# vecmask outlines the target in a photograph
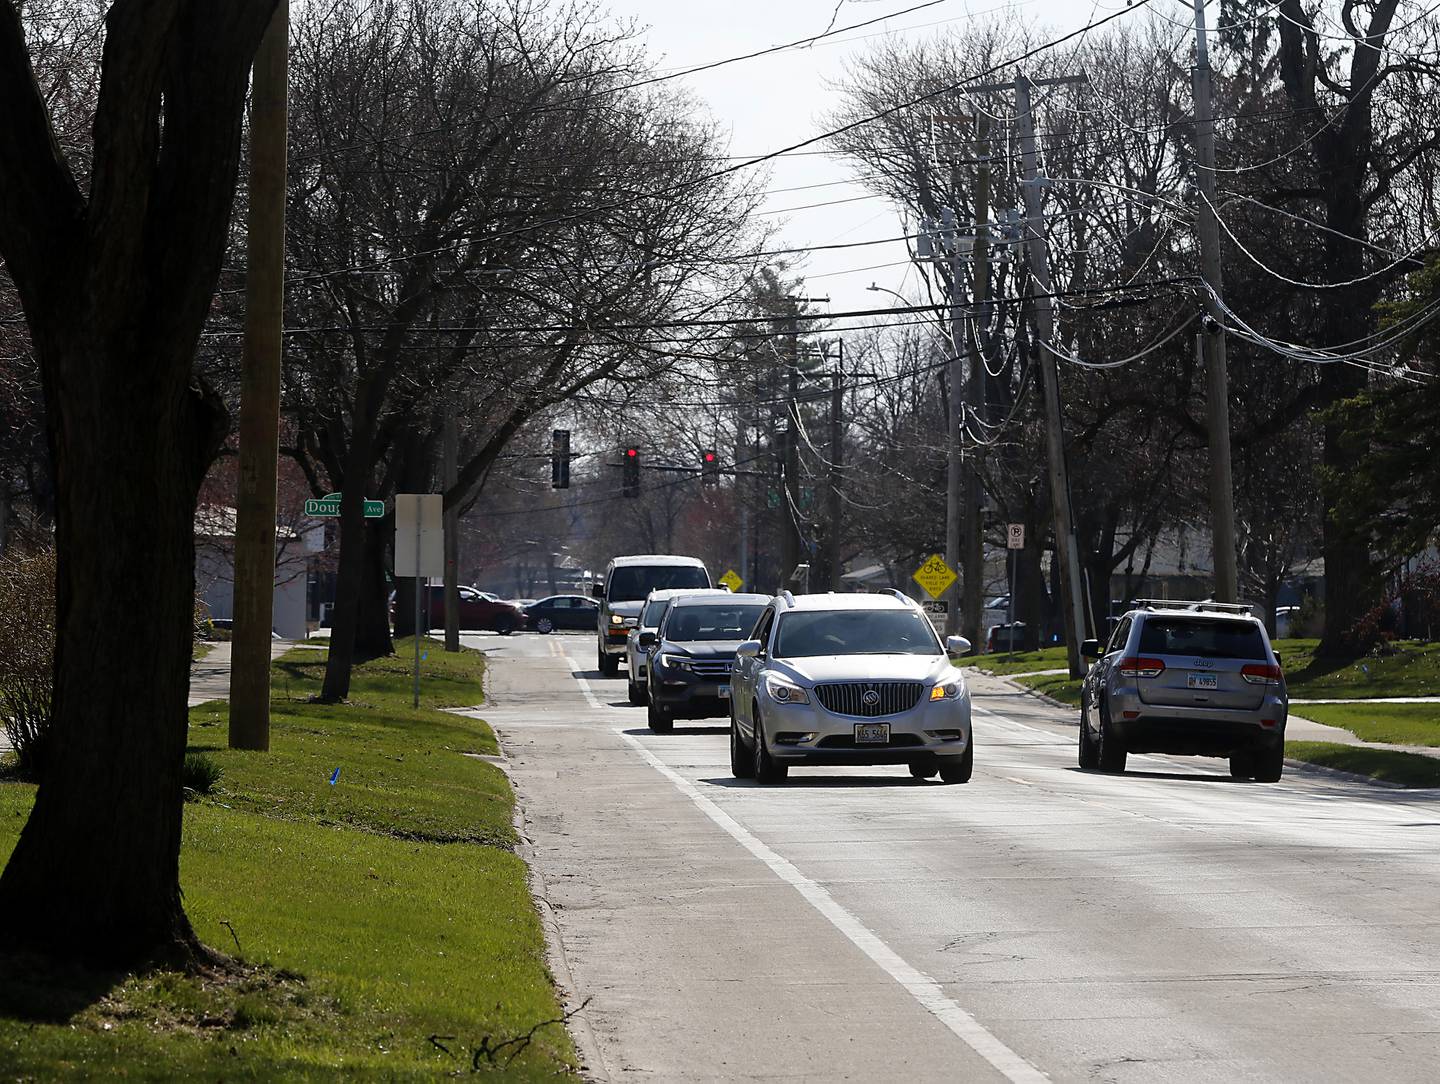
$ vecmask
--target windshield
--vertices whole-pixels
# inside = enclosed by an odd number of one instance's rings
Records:
[[[703,589],[711,586],[706,569],[696,566],[665,565],[661,566],[624,566],[613,569],[607,587],[607,598],[611,603],[644,600],[652,590],[684,588]]]
[[[665,631],[665,640],[680,642],[744,640],[748,637],[765,609],[764,603],[728,606],[680,606],[672,610]]]
[[[878,654],[937,655],[943,653],[929,620],[911,610],[851,610],[840,611],[791,612],[780,619],[775,653],[777,657],[791,658],[830,655]]]
[[[1186,655],[1207,658],[1227,658],[1261,660],[1268,658],[1259,626],[1246,622],[1180,618],[1150,618],[1144,622],[1138,646],[1139,653],[1147,655]]]
[[[654,629],[658,627],[669,604],[669,599],[661,599],[649,603],[645,608],[639,623],[641,627]]]

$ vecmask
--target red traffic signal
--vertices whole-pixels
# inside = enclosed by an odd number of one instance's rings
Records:
[[[639,450],[638,446],[628,446],[623,449],[622,470],[622,493],[624,497],[634,498],[640,496],[640,473]]]
[[[709,486],[717,485],[719,476],[719,463],[717,453],[713,450],[703,450],[701,472],[703,484]]]

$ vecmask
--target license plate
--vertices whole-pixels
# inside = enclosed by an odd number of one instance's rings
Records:
[[[1213,690],[1218,688],[1218,678],[1216,674],[1190,673],[1187,677],[1187,687],[1191,689]]]
[[[729,699],[731,691],[729,685],[721,685],[717,687],[717,696],[721,699]]]
[[[867,724],[855,724],[854,731],[854,739],[857,744],[884,744],[889,742],[890,736],[890,723],[869,723]]]

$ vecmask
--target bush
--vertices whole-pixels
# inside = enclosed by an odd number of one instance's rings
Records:
[[[201,794],[211,793],[223,774],[223,769],[205,754],[187,753],[182,766],[182,785],[186,790]]]
[[[20,775],[37,782],[43,772],[50,735],[56,624],[55,576],[56,566],[54,551],[45,550],[29,553],[11,552],[0,557],[0,721],[17,756]]]

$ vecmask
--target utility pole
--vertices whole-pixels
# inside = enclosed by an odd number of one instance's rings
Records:
[[[823,574],[817,589],[834,591],[837,587],[840,574],[840,546],[842,511],[841,502],[841,479],[843,448],[844,372],[844,339],[837,339],[837,365],[831,375],[830,434],[828,453],[828,482],[826,526],[822,566]]]
[[[445,408],[442,439],[443,475],[443,491],[450,500],[443,513],[443,531],[444,565],[443,591],[445,624],[445,652],[458,652],[460,648],[459,637],[460,605],[458,575],[459,533],[459,501],[452,492],[458,477],[458,423],[453,404],[448,402]]]
[[[1025,233],[1029,267],[1036,289],[1033,312],[1041,349],[1038,356],[1044,394],[1049,478],[1060,579],[1070,677],[1077,678],[1084,674],[1079,649],[1087,628],[1081,590],[1082,583],[1077,543],[1074,535],[1059,395],[1057,361],[1054,347],[1053,290],[1048,261],[1033,120],[1031,89],[1038,84],[1021,73],[1013,84],[1022,168],[1021,186],[1025,203]],[[1047,84],[1086,82],[1085,76],[1043,80]]]
[[[969,356],[970,366],[966,398],[974,419],[986,420],[986,370],[984,332],[989,314],[989,219],[990,213],[989,116],[981,112],[976,118],[975,156],[978,162],[976,187],[974,200],[975,230],[972,251],[974,302],[970,324]],[[962,618],[960,628],[978,651],[983,650],[984,638],[982,626],[984,577],[984,521],[980,445],[977,440],[965,460],[963,533],[961,560],[964,572],[961,602]]]
[[[966,302],[964,258],[957,235],[952,240],[950,255],[951,353],[948,369],[948,414],[946,522],[945,555],[947,565],[954,569],[961,564],[962,544],[963,447],[964,417],[964,359],[967,334],[965,312]],[[957,585],[951,589],[944,625],[946,636],[957,634],[960,626],[961,591]]]
[[[288,70],[288,0],[280,0],[254,59],[250,113],[250,168],[247,231],[246,309],[242,366],[233,598],[234,609],[228,738],[230,748],[263,751],[269,748],[271,639],[273,626],[279,411],[283,336]]]
[[[1208,431],[1211,463],[1210,490],[1212,521],[1212,550],[1215,572],[1215,598],[1221,602],[1238,601],[1237,554],[1234,518],[1228,394],[1227,350],[1222,306],[1223,282],[1220,236],[1215,208],[1215,160],[1211,76],[1203,0],[1195,0],[1196,62],[1192,75],[1197,147],[1196,181],[1201,197],[1197,217],[1202,255],[1202,271],[1206,286],[1207,318],[1200,333],[1206,363]]]
[[[793,318],[787,321],[788,365],[787,402],[787,425],[784,438],[781,487],[782,512],[781,521],[782,526],[780,588],[785,590],[799,562],[800,527],[798,478],[799,472],[798,404],[798,371],[799,365],[797,323]]]

